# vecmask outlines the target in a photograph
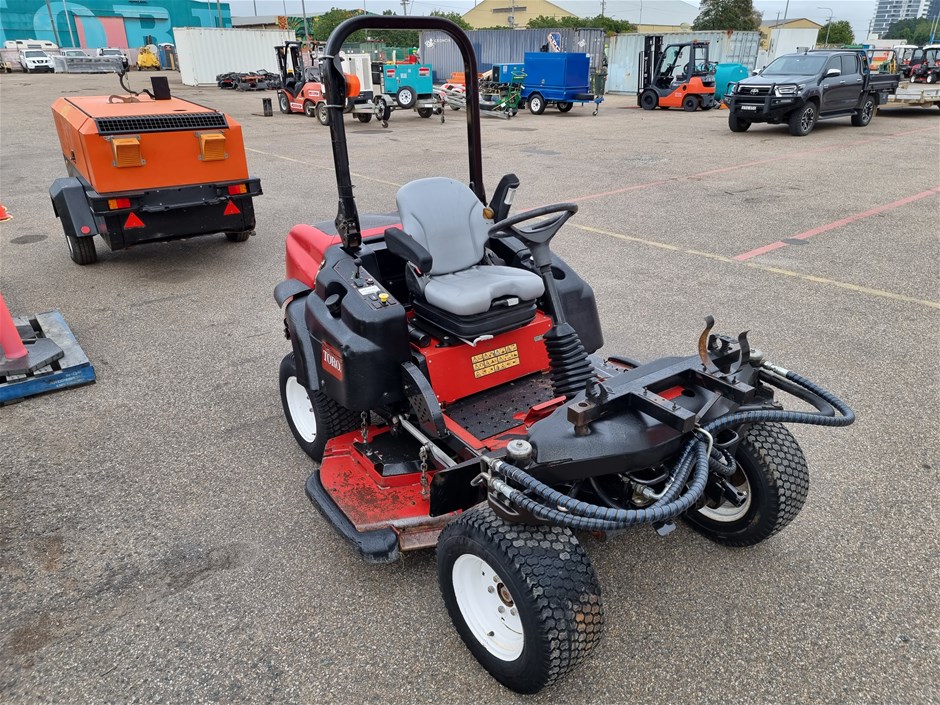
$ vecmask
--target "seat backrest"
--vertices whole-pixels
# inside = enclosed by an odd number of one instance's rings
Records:
[[[483,216],[484,206],[469,187],[456,180],[440,177],[434,177],[412,181],[399,189],[396,199],[403,230],[417,241],[432,255],[433,263],[431,271],[424,274],[441,275],[465,269],[479,263],[483,258],[489,229],[493,222]]]

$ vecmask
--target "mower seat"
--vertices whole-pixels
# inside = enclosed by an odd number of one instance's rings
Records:
[[[436,177],[409,182],[398,191],[396,199],[403,229],[430,257],[430,266],[423,272],[411,257],[407,280],[415,296],[413,303],[416,314],[432,324],[461,337],[472,337],[506,331],[529,322],[535,315],[535,300],[544,293],[544,283],[539,275],[522,269],[492,264],[485,261],[485,247],[493,221],[484,215],[484,206],[469,187],[452,179]],[[390,249],[396,249],[387,237]]]

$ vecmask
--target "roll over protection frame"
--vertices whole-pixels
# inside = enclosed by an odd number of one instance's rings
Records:
[[[466,81],[467,125],[470,187],[485,206],[486,200],[483,180],[479,115],[479,93],[475,52],[466,34],[452,21],[437,17],[357,16],[344,21],[330,35],[324,55],[321,59],[321,72],[328,97],[329,123],[339,199],[338,209],[335,224],[346,252],[355,252],[362,245],[359,217],[353,193],[344,125],[342,117],[346,100],[346,82],[339,55],[344,41],[350,34],[363,29],[421,30],[435,30],[447,33],[457,45],[463,57]]]

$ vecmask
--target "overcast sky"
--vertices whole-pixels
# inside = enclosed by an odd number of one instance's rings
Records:
[[[788,0],[754,0],[755,9],[763,13],[765,20],[775,20],[779,11],[781,18],[786,9],[786,17],[807,17],[822,24],[829,18],[830,10],[819,6],[831,8],[834,20],[849,20],[857,39],[865,38],[876,4],[875,0]],[[284,14],[285,3],[288,14],[300,16],[301,12],[301,0],[229,0],[234,16],[252,16],[256,6],[258,16]],[[387,9],[401,11],[401,3],[393,0],[304,0],[308,14],[319,14],[333,7],[350,8],[364,8],[377,13]],[[415,0],[409,6],[409,13],[425,14],[434,9],[464,13],[475,5],[473,0]],[[583,9],[579,14],[586,16],[599,14],[601,3],[597,0],[582,0]],[[657,0],[645,0],[645,4],[654,5]],[[699,6],[694,0],[688,4]]]

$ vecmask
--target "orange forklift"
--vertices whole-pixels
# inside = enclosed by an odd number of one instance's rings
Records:
[[[715,91],[714,65],[709,62],[709,43],[699,41],[671,44],[662,49],[663,36],[659,35],[646,35],[644,49],[639,58],[639,72],[642,82],[637,94],[638,105],[645,110],[679,108],[691,112],[698,110],[709,110],[717,105]]]
[[[122,72],[118,79],[128,95],[61,97],[52,104],[52,112],[69,176],[56,179],[49,190],[56,216],[61,220],[72,261],[83,266],[97,261],[94,236],[100,236],[114,251],[142,243],[224,233],[230,242],[244,242],[254,233],[255,219],[252,198],[261,194],[260,179],[249,177],[241,126],[227,114],[171,95],[166,77],[152,77],[152,90],[131,91]]]

